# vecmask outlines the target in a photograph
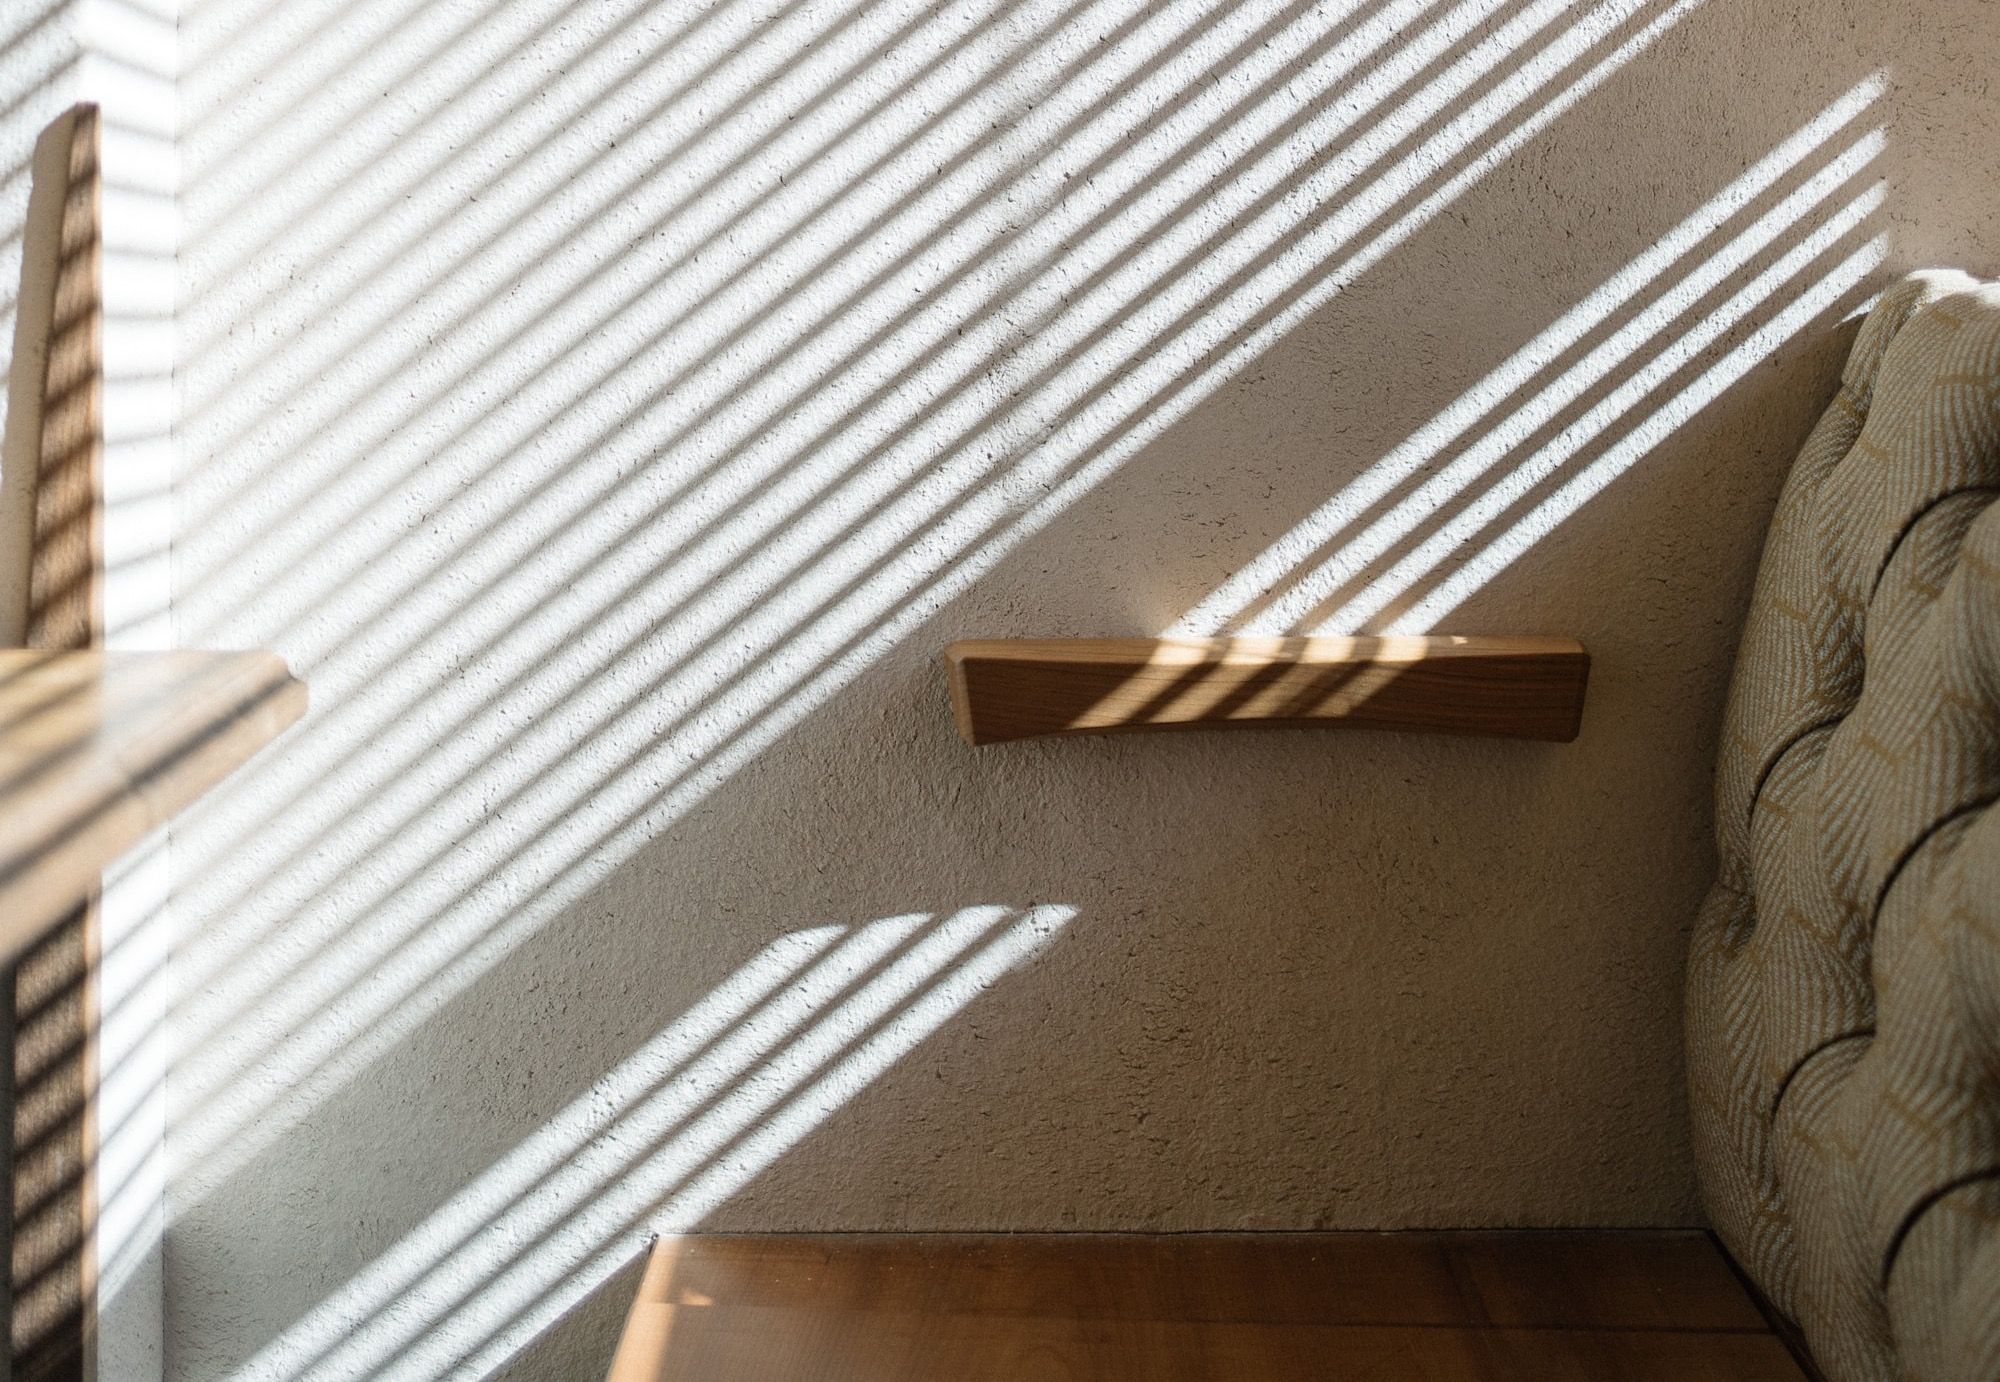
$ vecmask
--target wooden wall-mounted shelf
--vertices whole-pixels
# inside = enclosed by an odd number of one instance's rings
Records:
[[[12,961],[90,893],[105,866],[244,761],[301,715],[307,692],[279,657],[269,652],[57,652],[0,650],[0,960]]]
[[[1382,636],[1313,638],[1247,637],[1211,639],[1015,639],[958,641],[945,650],[954,715],[962,735],[975,746],[1029,737],[1195,728],[1322,725],[1570,741],[1578,732],[1589,667],[1587,651],[1574,639],[1545,637]]]

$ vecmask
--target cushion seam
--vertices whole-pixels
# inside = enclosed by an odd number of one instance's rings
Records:
[[[1846,711],[1825,717],[1803,727],[1784,741],[1762,766],[1754,783],[1745,812],[1746,829],[1754,833],[1754,816],[1770,777],[1784,757],[1808,737],[1819,730],[1836,727],[1852,713],[1851,707]]]
[[[1775,1120],[1779,1114],[1783,1100],[1798,1075],[1814,1060],[1833,1047],[1855,1039],[1873,1037],[1876,1033],[1875,1026],[1870,1026],[1849,1030],[1827,1038],[1812,1047],[1796,1060],[1780,1082],[1772,1097],[1769,1116]]]
[[[1870,913],[1870,922],[1877,924],[1890,892],[1903,871],[1925,845],[1947,826],[1967,815],[1984,810],[2000,802],[2000,791],[1991,791],[1946,812],[1920,831],[1892,863],[1877,891]]]
[[[1988,484],[1973,484],[1952,489],[1934,497],[1907,517],[1890,544],[1873,577],[1868,600],[1871,605],[1878,594],[1881,584],[1901,547],[1917,524],[1934,509],[1954,498],[1968,494],[2000,494],[2000,485]]]
[[[2000,1164],[1990,1164],[1953,1177],[1922,1195],[1904,1216],[1886,1247],[1880,1275],[1880,1286],[1886,1291],[1895,1264],[1908,1237],[1922,1217],[1944,1199],[1959,1190],[1984,1180],[2000,1178]]]

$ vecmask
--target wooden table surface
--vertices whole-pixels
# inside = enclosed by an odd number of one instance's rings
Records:
[[[1801,1382],[1803,1375],[1706,1235],[1694,1232],[1469,1232],[1366,1234],[696,1236],[662,1241],[653,1252],[610,1374],[611,1382],[982,1382],[1321,1379],[1455,1382],[1734,1379],[1744,1382]]]
[[[56,652],[0,650],[0,959],[10,961],[82,899],[107,865],[257,751],[304,712],[307,691],[277,655],[267,652]]]

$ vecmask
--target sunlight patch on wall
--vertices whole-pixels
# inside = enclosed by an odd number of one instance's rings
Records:
[[[1866,130],[1831,158],[1823,150],[1884,93],[1880,75],[1861,82],[1641,254],[1176,621],[1170,634],[1196,636],[1223,632],[1348,634],[1372,627],[1392,601],[1448,562],[1507,506],[1607,432],[1623,415],[1784,287],[1787,281],[1861,224],[1882,202],[1881,186],[1867,187],[1830,211],[1826,206],[1876,160],[1885,145],[1881,130]],[[1814,168],[1802,183],[1666,286],[1657,286],[1671,269],[1747,213],[1810,160]],[[1468,443],[1473,429],[1619,315],[1642,303],[1628,320]],[[1670,330],[1786,236],[1796,236],[1777,263],[1673,337]],[[1523,456],[1522,448],[1607,380],[1617,387],[1549,441]],[[1349,534],[1374,507],[1456,448],[1457,454],[1379,516]],[[1444,519],[1418,546],[1370,579],[1368,572],[1428,522]],[[1501,479],[1473,502],[1461,498],[1477,479],[1499,469]],[[1411,611],[1392,624],[1395,632],[1426,632],[1431,626]],[[1666,433],[1637,427],[1619,445],[1629,455],[1632,437],[1650,447]],[[1780,343],[1760,331],[1754,338],[1766,353]],[[1470,588],[1454,576],[1455,604]],[[1800,298],[1818,303],[1822,294],[1809,289]]]
[[[1774,297],[1795,276],[1867,222],[1883,203],[1886,190],[1878,183],[1823,216],[1773,264],[1732,297],[1665,342],[1651,358],[1633,358],[1642,341],[1650,347],[1690,300],[1674,292],[1641,313],[1575,368],[1590,383],[1616,376],[1613,389],[1548,443],[1518,458],[1485,490],[1467,501],[1462,495],[1468,476],[1449,473],[1443,484],[1452,491],[1450,516],[1385,572],[1373,578],[1316,628],[1344,632],[1371,624],[1420,581],[1449,564],[1457,567],[1482,530],[1625,419],[1625,415]],[[1698,267],[1677,289],[1704,295],[1772,243],[1780,230],[1794,227],[1801,213],[1844,184],[1879,151],[1881,139],[1876,135],[1852,148],[1792,197]],[[1834,273],[1839,285],[1829,298],[1816,286],[1804,295],[1823,310],[1882,261],[1880,243],[1844,261]],[[1674,411],[1669,425],[1660,425],[1665,413],[1615,436],[1618,452],[1629,457],[1658,443],[1691,414]],[[1444,502],[1427,495],[1416,503],[1423,517],[1437,514]],[[1402,614],[1389,625],[1396,632],[1427,632]],[[1459,569],[1450,582],[1463,595],[1471,590]],[[1573,383],[1567,373],[1552,388],[1566,393]],[[1767,351],[1783,340],[1753,337]]]
[[[612,239],[591,252],[503,238],[550,231],[509,209],[487,261],[481,209],[426,254],[432,276],[319,310],[367,265],[343,261],[283,309],[302,316],[296,336],[193,367],[189,397],[229,442],[194,480],[184,637],[256,626],[294,653],[320,707],[257,788],[219,797],[177,864],[191,916],[233,919],[189,946],[180,981],[190,993],[228,982],[179,1024],[180,1157],[209,1177],[241,1165],[1033,534],[1695,7],[1649,1],[1427,4],[1084,8],[1076,22],[1130,26],[1086,60],[1057,61],[1053,38],[968,33],[957,48],[877,70],[853,48],[841,135],[819,144],[779,117],[800,94],[754,63],[733,72],[728,120],[661,120],[631,133],[635,165],[662,169],[610,213]],[[251,250],[273,285],[318,251],[305,224],[206,252],[210,274]],[[412,374],[387,383],[362,339],[411,351]],[[367,166],[361,135],[301,195]],[[586,209],[626,184],[610,174],[560,194]],[[197,317],[196,330],[223,346],[231,317]],[[223,464],[240,451],[266,458],[248,479]],[[316,387],[291,396],[281,382],[303,369]]]
[[[1074,916],[1074,908],[980,906],[939,917],[909,914],[854,928],[824,927],[781,937],[470,1184],[240,1369],[244,1379],[408,1379],[486,1375],[634,1258],[650,1235],[690,1229],[1015,967],[1031,961]]]
[[[1389,625],[1392,633],[1427,630],[1608,485],[1645,457],[1646,453],[1798,333],[1818,323],[1858,289],[1886,258],[1886,240],[1876,236],[1841,260],[1833,269],[1786,299],[1783,308],[1647,418],[1621,435],[1616,443],[1487,545],[1455,563],[1456,569]],[[1785,272],[1798,273],[1797,263],[1785,263]],[[1752,287],[1769,289],[1761,281]]]

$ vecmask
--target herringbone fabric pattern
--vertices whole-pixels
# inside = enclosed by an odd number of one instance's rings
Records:
[[[2000,286],[1932,272],[1890,288],[1862,325],[1838,394],[1806,443],[1777,507],[1739,655],[1718,763],[1717,822],[1721,872],[1696,925],[1688,995],[1690,1086],[1698,1168],[1716,1230],[1777,1305],[1798,1321],[1827,1375],[1838,1382],[1907,1377],[1972,1382],[2000,1380],[2000,806],[2000,413]]]

